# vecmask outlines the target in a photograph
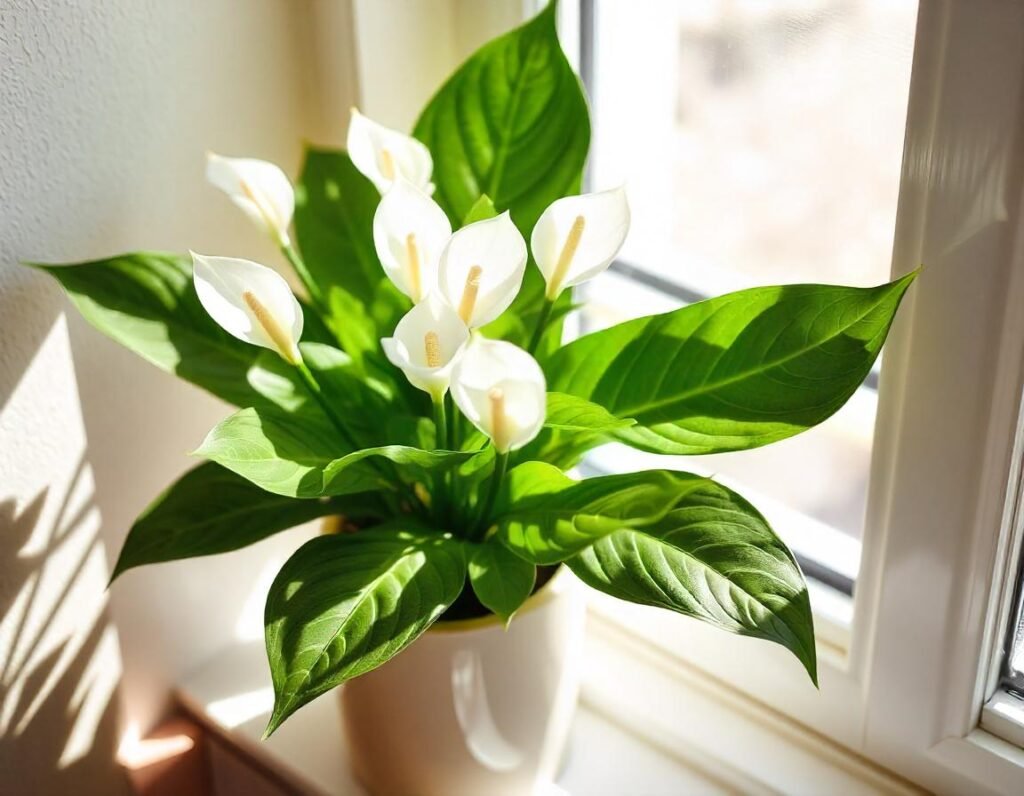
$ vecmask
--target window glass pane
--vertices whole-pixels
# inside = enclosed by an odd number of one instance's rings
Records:
[[[594,120],[594,145],[590,179],[595,188],[626,183],[633,211],[633,225],[617,272],[588,285],[585,330],[679,306],[682,301],[756,285],[796,282],[826,282],[867,285],[889,280],[917,2],[913,0],[646,0],[642,3],[594,0],[588,45]],[[680,460],[673,465],[717,473],[751,495],[783,506],[845,535],[836,547],[855,557],[863,520],[876,401],[874,389],[862,388],[847,407],[821,427],[775,446],[751,452]]]

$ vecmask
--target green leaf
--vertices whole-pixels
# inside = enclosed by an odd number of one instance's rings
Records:
[[[86,320],[97,329],[163,370],[196,384],[228,402],[240,406],[262,406],[267,404],[265,397],[248,382],[248,372],[265,350],[235,339],[213,321],[199,302],[192,283],[192,266],[190,257],[170,253],[138,252],[100,260],[70,265],[33,265],[57,278]]]
[[[614,433],[618,439],[640,449],[669,454],[704,454],[753,448],[792,436],[825,420],[848,400],[868,373],[881,348],[899,303],[917,271],[892,283],[873,288],[809,285],[755,288],[690,305],[674,312],[633,320],[581,338],[558,350],[545,364],[550,389],[584,398],[605,408],[616,417],[636,419],[637,425]]]
[[[308,148],[296,191],[295,226],[297,240],[308,269],[325,296],[330,299],[334,288],[340,288],[367,306],[371,304],[384,273],[377,258],[372,236],[373,216],[380,198],[377,190],[354,166],[346,153],[327,149]]]
[[[514,468],[509,474],[496,515],[497,535],[503,543],[520,556],[538,564],[553,564],[564,560],[611,533],[621,529],[643,527],[659,521],[675,508],[685,504],[688,496],[706,483],[707,479],[691,474],[661,470],[603,476],[576,481],[566,476],[556,467],[540,462],[528,462]]]
[[[600,406],[578,397],[550,391],[547,395],[547,413],[544,425],[549,428],[571,431],[607,433],[632,426],[636,422],[630,418],[620,418],[616,417]]]
[[[576,575],[589,585],[618,599],[669,609],[734,633],[773,641],[790,650],[804,666],[813,682],[817,684],[813,621],[807,588],[794,557],[758,512],[738,495],[713,481],[704,480],[660,521],[640,528],[626,528],[613,531],[566,562]]]
[[[560,48],[555,25],[555,6],[553,2],[533,20],[485,45],[466,61],[433,97],[415,126],[414,135],[430,147],[434,162],[435,198],[456,224],[466,217],[482,195],[487,194],[499,210],[509,209],[516,224],[527,238],[540,214],[553,200],[577,191],[591,136],[586,102],[579,82]]]
[[[270,736],[294,711],[334,687],[383,664],[422,634],[458,596],[464,585],[466,568],[461,544],[446,537],[381,528],[357,533],[321,536],[303,545],[285,564],[270,588],[265,611],[265,636],[276,701],[265,735]]]
[[[353,451],[329,429],[296,423],[286,415],[249,408],[236,412],[213,428],[195,453],[216,462],[269,492],[280,495],[306,498],[394,488],[387,462],[396,465],[399,472],[412,480],[423,480],[427,473],[446,470],[476,455],[473,451],[429,451],[403,445],[384,445]]]
[[[365,375],[347,354],[332,346],[318,343],[301,343],[300,348],[305,362],[322,388],[324,397],[344,419],[350,435],[360,444],[368,446],[380,444],[387,441],[379,418],[386,416],[398,419],[411,420],[395,402],[395,397],[390,384]],[[331,438],[336,438],[336,432],[331,422],[304,384],[296,382],[295,368],[268,350],[258,360],[248,375],[249,383],[276,408],[283,409],[291,415],[290,422],[304,425]]]
[[[498,213],[491,198],[485,194],[477,199],[468,212],[462,222],[463,227],[479,221],[486,220],[496,217]]]
[[[380,346],[380,339],[392,335],[399,320],[411,307],[409,300],[396,289],[390,280],[385,279],[377,284],[372,302],[367,305],[340,287],[332,286],[327,299],[329,313],[328,322],[336,338],[351,357],[358,372],[388,386],[391,393],[401,398],[404,404],[414,412],[430,414],[429,400],[424,393],[411,385],[402,373],[385,358]]]
[[[492,537],[484,543],[470,546],[471,553],[468,564],[468,573],[476,596],[483,605],[508,623],[522,604],[532,593],[536,577],[535,565],[514,554]]]
[[[184,475],[151,504],[131,528],[119,556],[111,581],[127,570],[138,566],[222,553],[242,548],[284,530],[295,527],[317,517],[340,514],[355,518],[384,517],[386,510],[378,496],[367,493],[351,496],[346,500],[301,500],[268,493],[237,475],[212,462],[200,465]]]
[[[411,304],[386,277],[377,257],[372,234],[373,218],[379,199],[378,191],[354,166],[346,152],[308,147],[296,194],[295,226],[297,240],[307,266],[325,297],[328,313],[327,324],[344,349],[367,375],[393,385],[412,408],[429,413],[429,402],[381,355],[379,339],[391,335],[399,319],[411,308]]]
[[[599,406],[583,399],[561,393],[547,393],[547,415],[544,427],[534,440],[514,455],[513,462],[536,460],[553,464],[564,470],[576,466],[586,452],[608,440],[610,434],[635,424],[632,419],[617,418]]]

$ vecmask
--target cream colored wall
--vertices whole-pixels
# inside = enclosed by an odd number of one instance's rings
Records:
[[[364,112],[381,121],[402,130],[411,130],[419,112],[456,66],[489,39],[522,23],[523,19],[534,12],[535,0],[377,0],[353,0],[355,12],[355,35],[361,107]]]
[[[128,573],[108,594],[103,591],[111,562],[134,516],[174,477],[193,463],[186,455],[228,408],[153,368],[93,331],[78,318],[51,279],[15,265],[18,260],[73,261],[139,248],[190,249],[278,262],[277,254],[203,178],[204,150],[269,158],[295,174],[303,137],[335,143],[343,126],[326,110],[351,104],[352,75],[314,74],[320,61],[312,41],[330,42],[330,30],[314,23],[304,0],[28,0],[0,4],[0,694],[0,780],[20,793],[115,793],[122,782],[111,761],[123,727],[146,728],[166,706],[170,686],[182,673],[237,634],[239,614],[269,560],[282,560],[297,538],[278,537],[241,553]],[[331,3],[335,25],[345,25],[344,2]],[[258,628],[261,605],[247,607]],[[117,689],[124,709],[119,727]]]
[[[166,710],[174,681],[227,643],[249,642],[252,655],[262,655],[262,594],[282,561],[310,530],[281,535],[240,553],[131,571],[108,593],[103,590],[112,562],[134,517],[169,482],[194,463],[185,455],[229,408],[148,365],[86,326],[50,279],[15,265],[19,260],[74,261],[140,248],[191,249],[281,264],[275,251],[203,177],[204,150],[272,159],[295,176],[303,142],[343,144],[349,108],[354,102],[382,121],[405,129],[450,70],[487,38],[520,22],[533,0],[214,0],[0,0],[0,780],[29,793],[115,793],[122,782],[112,757],[125,736],[144,731]]]

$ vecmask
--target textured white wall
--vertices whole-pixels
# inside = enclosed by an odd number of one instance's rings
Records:
[[[185,456],[228,408],[132,356],[83,324],[50,279],[16,266],[17,260],[74,261],[140,248],[192,249],[279,262],[275,252],[202,177],[204,149],[268,158],[295,174],[303,137],[336,141],[341,127],[321,111],[315,92],[329,93],[328,107],[347,107],[352,76],[312,78],[314,54],[309,41],[330,38],[310,23],[308,3],[297,0],[3,0],[0,4],[0,401],[0,780],[25,793],[114,793],[122,782],[111,761],[122,728],[133,723],[144,730],[164,708],[172,681],[237,633],[236,620],[269,558],[280,561],[297,540],[282,536],[242,553],[131,572],[106,595],[103,590],[109,566],[133,518],[170,480],[193,463]]]

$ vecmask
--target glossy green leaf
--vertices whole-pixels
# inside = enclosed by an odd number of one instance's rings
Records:
[[[611,533],[621,529],[643,527],[659,521],[675,508],[685,504],[688,496],[708,481],[696,475],[662,470],[608,475],[577,481],[566,476],[556,467],[540,462],[528,462],[514,468],[509,474],[496,514],[497,535],[504,544],[521,556],[538,564],[553,564],[564,560]]]
[[[880,350],[903,295],[917,272],[876,288],[812,285],[754,288],[697,303],[669,313],[638,319],[580,338],[561,349],[544,364],[551,390],[577,395],[603,407],[619,418],[634,418],[638,425],[615,432],[617,439],[644,450],[674,454],[705,454],[757,447],[797,434],[825,420],[847,401],[867,375]]]
[[[807,588],[794,557],[758,512],[738,495],[713,481],[704,480],[661,520],[640,528],[615,529],[566,563],[587,584],[618,599],[665,608],[700,620],[730,632],[775,642],[790,650],[804,666],[812,680],[817,683],[813,622]]]
[[[350,434],[360,445],[371,446],[391,441],[384,432],[380,417],[411,420],[405,413],[404,407],[396,404],[392,385],[366,375],[347,354],[332,346],[318,343],[301,343],[300,348],[305,362],[320,385],[324,396],[344,420]],[[248,374],[249,383],[270,402],[291,415],[290,422],[302,424],[332,438],[336,436],[335,430],[325,413],[304,384],[296,382],[295,369],[272,352],[264,352]]]
[[[536,578],[536,566],[516,555],[493,538],[481,544],[469,545],[470,555],[468,562],[468,572],[474,592],[483,605],[508,623],[522,604],[532,593]]]
[[[422,480],[427,473],[452,468],[476,454],[470,451],[431,451],[403,445],[384,445],[351,451],[346,444],[328,429],[318,429],[295,423],[286,415],[249,408],[238,411],[217,425],[194,453],[212,460],[274,494],[306,498],[387,489],[393,486],[389,468],[393,465],[412,480]]]
[[[548,393],[546,422],[539,435],[512,458],[515,463],[536,460],[555,465],[564,470],[576,466],[586,452],[609,440],[614,432],[630,427],[635,422],[631,419],[616,418],[602,407],[580,398],[562,393]]]
[[[617,418],[602,407],[579,397],[550,391],[547,395],[547,411],[545,423],[546,427],[570,431],[608,433],[634,425],[635,421],[630,418]]]
[[[242,548],[277,533],[322,516],[341,514],[357,519],[386,517],[386,508],[375,494],[365,493],[344,498],[300,500],[269,493],[215,463],[209,462],[196,467],[184,475],[151,504],[130,529],[111,577],[112,581],[126,570],[143,565],[222,553]]]
[[[310,271],[324,295],[328,316],[325,320],[330,330],[357,367],[369,376],[393,385],[406,403],[418,411],[429,412],[429,403],[386,359],[380,350],[379,340],[392,334],[399,319],[411,308],[411,304],[386,277],[377,257],[372,234],[373,217],[380,198],[377,190],[354,166],[345,152],[309,147],[296,192],[295,228],[297,241]]]
[[[192,283],[192,266],[190,257],[170,253],[138,252],[100,260],[70,265],[34,265],[58,280],[87,321],[97,329],[158,367],[201,387],[228,402],[240,406],[264,406],[267,402],[263,394],[249,383],[247,374],[265,350],[233,338],[212,320],[199,302]]]
[[[460,594],[465,581],[466,566],[461,544],[446,537],[381,528],[357,533],[321,536],[305,544],[285,563],[270,589],[265,610],[265,638],[275,694],[275,706],[265,734],[269,737],[294,711],[341,683],[378,667],[406,647],[428,628]]]
[[[355,167],[345,152],[308,147],[296,191],[295,228],[297,241],[308,269],[329,301],[334,287],[342,290],[367,306],[373,302],[379,283],[386,278],[376,255],[372,234],[373,217],[380,198],[377,190]]]
[[[527,237],[541,212],[555,199],[577,191],[591,136],[586,102],[579,81],[562,52],[555,27],[555,8],[553,2],[533,20],[483,46],[447,81],[429,103],[415,126],[414,135],[430,148],[434,161],[435,198],[456,225],[464,219],[482,195],[489,195],[498,211],[509,209],[515,222]]]

